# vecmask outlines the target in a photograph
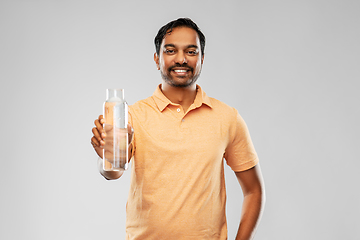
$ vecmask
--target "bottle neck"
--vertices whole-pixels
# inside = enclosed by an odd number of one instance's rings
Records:
[[[124,89],[107,89],[106,92],[106,99],[107,101],[113,99],[118,99],[122,100],[126,99],[124,97]]]

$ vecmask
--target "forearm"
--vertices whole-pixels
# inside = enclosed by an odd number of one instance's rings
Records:
[[[264,208],[265,202],[265,193],[261,191],[247,194],[244,198],[242,210],[240,223],[237,235],[235,240],[250,240],[254,238],[257,226],[259,222]]]

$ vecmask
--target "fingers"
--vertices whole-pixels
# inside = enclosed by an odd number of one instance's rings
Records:
[[[125,132],[121,133],[122,129],[113,129],[113,126],[104,124],[105,122],[105,118],[104,120],[103,115],[99,115],[98,120],[97,118],[94,122],[95,126],[92,130],[93,136],[91,139],[91,143],[93,146],[96,152],[100,155],[105,146],[105,141],[108,142],[108,145],[111,146],[114,144],[113,139],[115,132],[119,131],[119,136],[126,134]],[[128,142],[129,144],[133,141],[134,130],[130,124],[127,125]]]
[[[99,142],[104,138],[103,134],[104,132],[103,125],[105,121],[104,122],[103,115],[100,115],[99,118],[94,121],[94,123],[96,127],[93,128],[92,131],[94,135]]]
[[[102,134],[104,133],[103,124],[104,122],[103,115],[100,115],[94,122],[94,123],[96,127],[92,128],[92,132],[94,136],[91,138],[91,142],[94,148],[98,147],[102,147],[104,144],[103,138],[106,137]]]
[[[92,141],[95,143],[96,143],[97,147],[98,145],[99,147],[104,145],[104,142],[105,134],[103,133],[100,134],[100,132],[95,126],[92,130],[92,131],[94,135],[92,139]],[[96,141],[93,140],[94,138]]]
[[[99,122],[101,119],[103,125],[104,121],[103,115],[99,115],[98,120],[99,118]]]
[[[100,116],[99,119],[96,119],[94,122],[95,125],[99,132],[100,133],[101,133],[105,130],[103,130],[104,119],[100,119]],[[101,116],[103,115],[99,115]]]
[[[130,123],[129,124],[128,122],[127,127],[129,134],[133,132],[134,131]]]
[[[94,135],[91,139],[91,143],[95,149],[95,147],[100,147],[100,143],[96,137]]]
[[[92,132],[94,136],[91,139],[91,143],[94,149],[100,158],[103,158],[103,148],[105,144],[104,140],[103,140],[105,136],[104,132],[103,125],[105,121],[103,117],[103,115],[99,115],[98,119],[95,120],[94,123],[96,127],[92,128]]]
[[[133,138],[134,130],[131,125],[132,124],[128,124],[127,126],[128,132],[128,143],[130,144],[132,142]]]
[[[97,128],[95,126],[93,129],[92,127],[92,132],[94,136],[93,136],[92,140],[95,139],[97,140],[92,142],[96,143],[101,143],[99,142],[103,139],[102,138]]]
[[[104,144],[99,143],[97,139],[94,137],[91,138],[91,143],[94,149],[100,158],[103,158],[103,146]]]

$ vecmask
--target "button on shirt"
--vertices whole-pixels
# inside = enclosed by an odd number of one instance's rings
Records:
[[[244,171],[258,164],[258,159],[245,123],[235,109],[213,98],[208,97],[197,85],[197,93],[194,102],[184,114],[179,104],[173,103],[163,95],[160,84],[152,96],[136,103],[129,108],[129,120],[134,129],[131,176],[131,182],[127,205],[126,240],[153,239],[227,239],[227,230],[225,214],[225,187],[223,158],[233,171]]]

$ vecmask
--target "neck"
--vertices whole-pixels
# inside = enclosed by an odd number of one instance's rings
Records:
[[[181,105],[185,113],[187,110],[194,101],[196,96],[196,85],[195,83],[187,87],[182,88],[180,87],[174,87],[170,85],[163,81],[161,85],[161,89],[164,95],[172,102]]]

